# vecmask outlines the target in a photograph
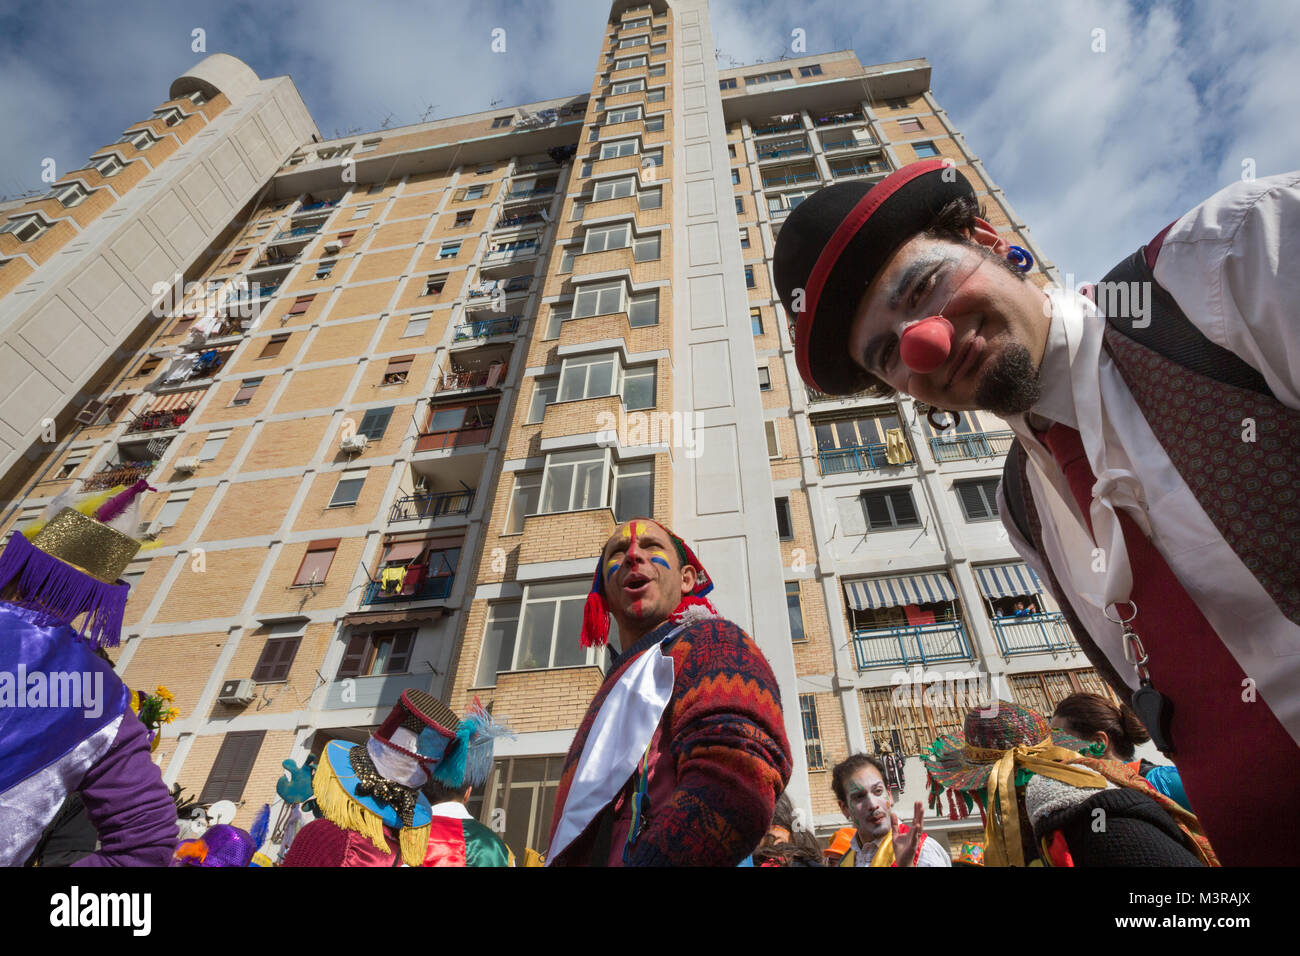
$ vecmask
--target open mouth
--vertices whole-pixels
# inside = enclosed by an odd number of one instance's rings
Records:
[[[632,572],[627,575],[622,584],[622,590],[630,597],[638,597],[642,596],[652,580],[647,576],[638,572]]]

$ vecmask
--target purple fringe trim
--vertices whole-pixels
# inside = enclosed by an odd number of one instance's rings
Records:
[[[69,625],[83,612],[86,617],[78,634],[100,647],[114,647],[119,644],[129,586],[123,583],[105,584],[48,554],[31,544],[21,532],[13,532],[0,555],[0,589],[15,581],[20,591],[22,605],[40,610]]]

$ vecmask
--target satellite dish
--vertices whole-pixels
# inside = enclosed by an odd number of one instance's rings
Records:
[[[213,803],[208,810],[208,818],[211,825],[232,823],[238,810],[234,802],[227,800],[223,800]]]

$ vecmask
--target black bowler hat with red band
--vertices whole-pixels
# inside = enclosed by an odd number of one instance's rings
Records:
[[[971,185],[946,161],[933,158],[907,165],[874,186],[860,182],[834,184],[815,193],[794,209],[781,227],[774,253],[774,277],[784,308],[796,321],[795,347],[798,369],[805,383],[826,394],[849,394],[867,388],[869,375],[849,357],[848,340],[857,306],[868,285],[903,243],[930,227],[943,207],[955,199],[975,196]],[[795,291],[803,289],[802,311],[793,309]]]

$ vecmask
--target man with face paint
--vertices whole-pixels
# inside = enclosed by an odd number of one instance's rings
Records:
[[[901,168],[877,184],[835,183],[806,198],[783,223],[773,256],[776,286],[795,327],[796,362],[806,384],[826,394],[910,395],[938,410],[992,410],[1015,432],[998,495],[998,510],[1013,545],[1054,593],[1083,651],[1116,693],[1136,710],[1157,746],[1177,763],[1190,801],[1225,865],[1268,865],[1300,858],[1300,821],[1266,831],[1254,824],[1249,807],[1288,805],[1300,790],[1300,584],[1294,560],[1300,545],[1300,248],[1300,172],[1234,183],[1171,224],[1090,288],[1042,290],[1023,275],[1033,260],[985,221],[964,171],[929,159]]]
[[[841,811],[857,828],[848,850],[837,864],[842,867],[895,866],[902,867],[933,867],[952,866],[949,855],[939,844],[924,833],[924,808],[916,801],[911,825],[902,824],[892,810],[892,797],[885,783],[885,768],[877,758],[864,754],[855,754],[839,764],[832,770],[832,787]]]
[[[719,615],[707,598],[713,582],[690,548],[661,523],[637,518],[616,528],[598,560],[579,638],[584,647],[607,644],[610,614],[618,625],[619,652],[579,727],[566,758],[556,798],[546,865],[647,866],[738,866],[760,845],[792,768],[777,684],[769,664],[748,634]]]

